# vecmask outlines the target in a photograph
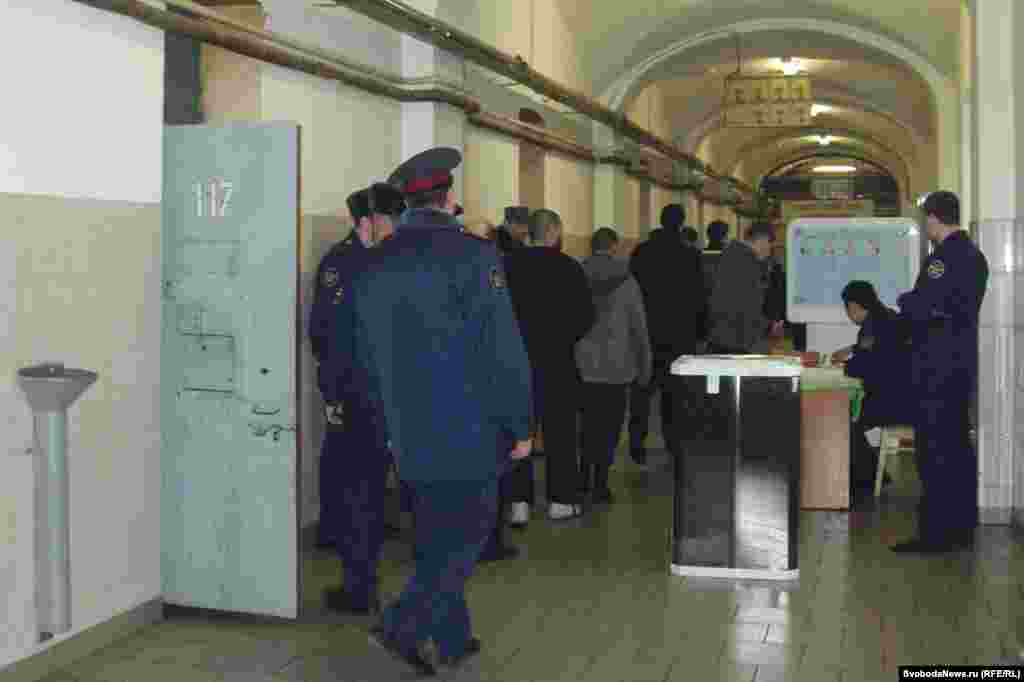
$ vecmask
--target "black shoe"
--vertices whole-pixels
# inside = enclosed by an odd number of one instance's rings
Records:
[[[482,649],[482,642],[477,638],[473,637],[467,641],[464,653],[460,656],[451,656],[441,657],[439,662],[443,665],[449,667],[456,667],[461,665],[474,656],[480,653]]]
[[[890,547],[891,551],[899,553],[936,554],[946,553],[954,551],[958,548],[951,543],[942,543],[928,542],[916,539],[907,542],[898,544]]]
[[[324,602],[328,610],[340,613],[363,615],[370,615],[379,614],[381,610],[379,599],[375,596],[370,599],[369,603],[354,602],[351,595],[344,588],[329,589],[324,591]]]
[[[437,668],[418,650],[406,651],[402,649],[398,642],[388,635],[381,626],[375,626],[369,630],[369,639],[372,644],[384,650],[396,659],[410,666],[422,676],[428,677],[437,676]]]
[[[496,550],[489,549],[482,554],[478,559],[478,563],[485,563],[518,558],[520,551],[518,547],[512,546],[505,546]]]
[[[607,488],[602,488],[594,491],[591,499],[594,504],[610,504],[614,503],[614,497],[611,491]]]

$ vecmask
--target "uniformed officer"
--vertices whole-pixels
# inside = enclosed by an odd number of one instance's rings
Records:
[[[454,148],[434,148],[408,160],[388,180],[402,189],[409,205],[394,237],[373,251],[370,265],[355,278],[343,307],[352,321],[355,366],[367,371],[382,412],[400,478],[412,488],[416,549],[416,569],[400,598],[383,612],[380,624],[371,630],[371,640],[426,675],[436,673],[438,664],[457,664],[480,649],[480,641],[473,637],[463,589],[497,517],[498,478],[511,459],[526,457],[530,449],[530,370],[507,291],[504,274],[494,245],[464,232],[453,216],[452,171],[462,159]],[[515,444],[511,453],[497,453],[502,438]],[[437,660],[423,648],[432,639]]]
[[[922,490],[919,506],[917,539],[894,546],[896,552],[943,552],[970,546],[978,519],[977,496],[977,456],[970,441],[969,404],[977,379],[979,314],[989,275],[987,260],[960,226],[959,198],[949,192],[934,192],[922,204],[927,235],[935,247],[922,268],[913,290],[900,296],[897,303],[911,324],[913,387],[916,401],[915,446]]]
[[[344,567],[344,589],[329,589],[325,594],[327,606],[334,610],[363,613],[378,610],[377,581],[377,564],[384,537],[384,509],[386,478],[391,459],[382,434],[375,428],[365,387],[359,381],[339,382],[337,374],[349,364],[337,355],[333,341],[343,331],[337,328],[337,313],[353,274],[365,265],[368,249],[392,235],[394,222],[405,207],[401,194],[389,185],[377,184],[351,195],[346,202],[356,227],[348,237],[334,246],[323,259],[319,267],[309,332],[314,355],[318,361],[318,381],[327,416],[327,426],[322,447],[320,477],[321,523],[321,542],[335,545]]]

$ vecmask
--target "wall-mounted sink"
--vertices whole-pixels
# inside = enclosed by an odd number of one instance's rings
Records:
[[[98,374],[88,370],[65,368],[63,364],[43,364],[18,370],[19,384],[24,392],[31,409],[36,412],[58,412],[66,409],[90,386],[98,379]]]
[[[35,550],[36,580],[35,601],[40,642],[71,629],[71,589],[69,539],[69,489],[66,428],[67,410],[98,378],[98,373],[86,370],[65,368],[63,364],[55,363],[24,368],[18,371],[18,381],[34,414],[34,472]]]

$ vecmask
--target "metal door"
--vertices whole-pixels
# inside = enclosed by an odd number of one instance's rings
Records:
[[[299,191],[299,129],[293,124],[235,124],[228,126],[172,126],[164,129],[162,248],[163,280],[161,371],[162,447],[161,545],[163,596],[168,604],[297,618],[299,604],[296,346]]]

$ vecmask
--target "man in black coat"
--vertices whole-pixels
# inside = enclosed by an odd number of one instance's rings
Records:
[[[549,517],[554,521],[580,516],[580,477],[576,420],[580,397],[580,382],[575,360],[575,344],[588,333],[595,322],[596,314],[588,281],[581,265],[562,251],[562,224],[557,212],[539,208],[530,217],[530,236],[533,247],[505,252],[509,290],[533,372],[535,418],[542,432],[546,461],[547,499],[550,504]],[[527,523],[534,490],[532,463],[528,461],[517,465],[508,486],[511,522],[517,527]]]
[[[649,429],[650,403],[654,390],[661,389],[661,416],[664,439],[672,451],[679,439],[672,431],[673,409],[671,392],[667,388],[670,365],[680,355],[695,354],[701,317],[707,297],[700,252],[683,241],[680,231],[685,220],[685,209],[679,204],[668,204],[661,212],[661,229],[653,231],[648,240],[636,248],[630,259],[630,270],[640,286],[643,295],[654,361],[652,380],[649,386],[633,385],[630,398],[630,441],[632,458],[639,464],[647,463],[644,443]]]

